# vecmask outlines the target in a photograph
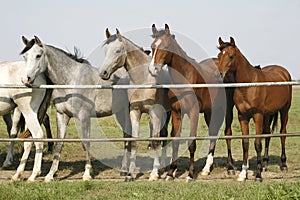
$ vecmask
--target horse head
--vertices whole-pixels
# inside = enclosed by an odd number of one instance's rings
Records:
[[[108,80],[113,73],[119,68],[125,65],[126,59],[126,50],[124,42],[124,40],[121,35],[118,29],[116,29],[116,33],[115,35],[111,35],[107,27],[106,32],[106,36],[107,40],[105,41],[103,46],[105,54],[105,57],[101,68],[100,69],[100,77],[105,80]]]
[[[25,44],[25,48],[20,53],[23,57],[25,61],[26,73],[22,78],[22,82],[27,86],[31,86],[37,76],[42,73],[45,72],[47,65],[46,57],[45,53],[44,46],[40,40],[37,36],[33,36],[35,38],[29,41],[26,37],[22,36],[23,43]]]
[[[219,48],[220,52],[218,55],[219,65],[218,65],[221,76],[224,78],[227,72],[230,71],[234,72],[235,70],[235,66],[234,64],[236,60],[236,56],[237,50],[234,39],[231,36],[230,38],[230,42],[224,42],[219,36],[219,45],[218,50]]]
[[[152,59],[149,68],[150,73],[154,76],[157,76],[159,72],[164,65],[170,65],[171,63],[173,52],[173,47],[172,45],[174,41],[174,35],[170,34],[170,30],[168,25],[166,23],[165,25],[165,29],[163,30],[158,31],[153,23],[152,28],[152,36],[154,40],[151,45],[152,53]]]

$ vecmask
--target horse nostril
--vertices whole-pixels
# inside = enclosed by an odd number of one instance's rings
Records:
[[[107,70],[103,71],[103,75],[107,75],[109,73],[106,71]]]

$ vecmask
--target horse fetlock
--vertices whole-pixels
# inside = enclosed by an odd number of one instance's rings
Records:
[[[48,173],[44,180],[44,182],[52,182],[54,180],[53,175],[49,174]]]
[[[188,183],[194,181],[194,179],[192,177],[188,176],[186,177],[186,181],[184,182]]]

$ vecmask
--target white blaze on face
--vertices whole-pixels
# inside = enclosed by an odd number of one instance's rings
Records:
[[[226,53],[225,49],[222,53],[224,55]]]
[[[159,38],[155,43],[155,48],[154,53],[152,59],[150,63],[149,70],[153,75],[157,75],[157,70],[155,68],[154,63],[157,50],[159,45],[160,45],[161,41]]]

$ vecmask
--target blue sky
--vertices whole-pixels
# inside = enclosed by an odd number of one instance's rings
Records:
[[[1,3],[0,22],[1,27],[0,48],[0,60],[23,60],[19,53],[23,47],[21,40],[22,34],[31,39],[36,34],[42,41],[60,48],[72,50],[74,45],[78,47],[88,57],[95,49],[101,45],[105,38],[104,30],[107,26],[113,33],[116,27],[124,34],[140,30],[139,39],[130,38],[139,45],[149,48],[151,42],[150,33],[153,22],[158,27],[163,27],[165,23],[169,24],[171,32],[182,35],[206,51],[207,57],[215,57],[218,52],[216,48],[219,35],[226,41],[231,36],[235,37],[236,44],[253,65],[280,64],[287,68],[292,75],[293,79],[300,79],[300,63],[298,59],[298,50],[300,46],[300,0],[253,0],[249,1],[229,0],[175,1],[166,1],[156,0],[148,1],[132,0],[128,1],[70,0],[28,0],[24,1],[10,0]],[[200,61],[204,56],[197,56],[196,48],[187,48],[188,54]],[[185,46],[186,42],[178,37],[179,43]]]

